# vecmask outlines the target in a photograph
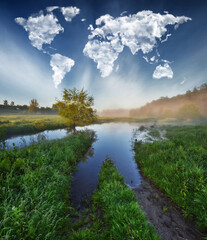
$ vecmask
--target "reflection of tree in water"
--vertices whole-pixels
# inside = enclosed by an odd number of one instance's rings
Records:
[[[86,163],[88,159],[89,158],[93,157],[94,153],[94,148],[91,146],[88,151],[82,159],[83,164],[85,162]]]
[[[82,132],[88,136],[92,139],[92,143],[93,143],[98,140],[96,132],[94,130],[86,129],[87,130],[82,130],[78,132]],[[85,155],[82,159],[82,162],[87,162],[88,158],[89,158],[93,157],[94,153],[94,149],[93,146],[91,146]]]
[[[32,145],[38,143],[44,142],[44,141],[48,140],[46,134],[44,133],[40,133],[35,136],[30,136],[29,139],[28,143],[27,140],[23,137],[20,138],[20,148],[23,148],[27,146],[28,145]]]

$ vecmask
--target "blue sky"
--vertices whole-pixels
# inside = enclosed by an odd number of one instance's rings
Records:
[[[31,98],[36,98],[42,106],[51,106],[56,98],[60,98],[63,88],[84,87],[95,99],[95,107],[99,110],[106,108],[131,108],[138,107],[162,96],[170,97],[179,94],[207,82],[207,63],[206,59],[207,53],[207,20],[206,16],[207,8],[207,2],[199,0],[195,1],[184,0],[158,1],[135,0],[109,1],[96,1],[44,0],[28,1],[1,0],[0,6],[0,103],[5,99],[13,100],[18,104],[28,104]],[[45,8],[52,6],[58,6],[53,10]]]

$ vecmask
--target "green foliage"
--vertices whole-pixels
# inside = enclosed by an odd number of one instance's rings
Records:
[[[194,88],[193,91],[188,91],[184,94],[175,96],[171,98],[166,97],[162,97],[159,99],[146,104],[146,105],[139,108],[133,109],[130,110],[130,117],[145,117],[149,118],[153,117],[158,118],[176,118],[189,119],[193,120],[197,118],[203,119],[203,117],[207,118],[207,83],[197,88]]]
[[[93,195],[92,217],[93,222],[91,226],[73,233],[71,239],[78,240],[76,239],[86,240],[95,239],[100,240],[111,239],[115,240],[134,239],[146,239],[150,240],[160,239],[157,235],[155,229],[147,221],[143,212],[140,208],[133,192],[125,185],[123,177],[119,173],[114,165],[111,160],[106,160],[103,165],[99,174],[99,183],[98,188]]]
[[[22,149],[5,150],[0,152],[0,239],[8,239],[12,240],[21,239],[69,239],[68,235],[72,208],[69,203],[71,175],[72,171],[75,170],[78,162],[86,152],[92,143],[93,135],[88,132],[81,132],[77,135],[72,135],[64,139],[50,142],[44,142]]]
[[[39,104],[37,100],[38,99],[32,99],[30,102],[29,108],[28,109],[30,113],[38,112],[37,111],[39,107]]]
[[[172,200],[178,204],[182,208],[185,215],[190,218],[195,218],[196,222],[200,229],[207,230],[207,151],[206,147],[207,141],[207,126],[185,126],[183,127],[161,127],[167,130],[167,136],[170,140],[151,143],[135,143],[135,158],[145,176],[151,179],[158,187],[166,192]]]
[[[67,126],[64,120],[57,116],[46,116],[37,115],[35,116],[29,115],[25,116],[19,115],[2,116],[1,114],[0,119],[0,140],[8,137],[11,136],[23,134],[30,134],[35,133],[46,130],[50,130],[64,128]]]
[[[62,101],[57,101],[56,105],[58,110],[58,114],[63,117],[67,121],[68,125],[74,129],[77,125],[82,126],[82,125],[86,125],[94,121],[95,121],[96,117],[95,111],[92,107],[94,103],[94,100],[92,96],[89,96],[87,92],[82,89],[81,91],[80,91],[75,88],[69,90],[65,89],[64,89]]]

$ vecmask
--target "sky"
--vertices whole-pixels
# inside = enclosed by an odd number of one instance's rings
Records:
[[[36,98],[41,106],[51,106],[57,99],[61,99],[62,93],[64,88],[70,89],[75,87],[79,89],[84,88],[95,100],[95,108],[98,110],[120,108],[136,108],[161,97],[170,97],[184,93],[188,90],[207,82],[207,16],[207,0],[107,0],[103,1],[95,0],[78,0],[74,1],[66,0],[0,0],[0,104],[5,99],[13,101],[17,104],[28,104],[32,98]]]

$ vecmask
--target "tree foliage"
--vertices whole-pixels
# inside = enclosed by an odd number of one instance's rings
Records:
[[[93,97],[88,95],[87,91],[84,91],[84,89],[80,90],[74,88],[69,90],[65,89],[64,88],[63,94],[62,101],[57,101],[56,105],[58,110],[58,114],[64,118],[65,118],[68,124],[74,131],[76,126],[86,125],[92,122],[96,119],[96,112],[92,107],[94,104],[94,99]]]
[[[4,100],[3,103],[4,101],[4,106],[8,106],[8,100]]]
[[[29,110],[29,112],[36,112],[37,111],[39,107],[39,103],[38,103],[37,99],[32,99],[30,103]]]

